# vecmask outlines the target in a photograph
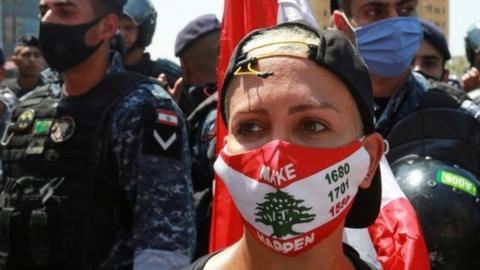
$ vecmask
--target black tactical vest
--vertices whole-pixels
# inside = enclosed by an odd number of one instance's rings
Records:
[[[118,183],[115,159],[111,157],[107,144],[109,140],[111,111],[114,105],[139,84],[148,80],[142,76],[131,73],[122,73],[109,76],[93,89],[80,97],[60,98],[54,97],[50,92],[51,85],[41,87],[20,103],[14,112],[1,141],[3,148],[1,154],[4,168],[0,198],[0,270],[4,264],[7,269],[96,269],[105,258],[111,248],[117,228],[130,229],[130,213],[123,190]]]

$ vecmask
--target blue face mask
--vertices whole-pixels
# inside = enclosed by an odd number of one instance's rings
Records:
[[[367,65],[371,73],[383,77],[397,77],[410,67],[411,63],[416,52],[420,46],[423,38],[423,31],[420,21],[415,17],[395,17],[376,22],[362,27],[356,28],[355,31],[357,38],[358,48],[363,59]]]

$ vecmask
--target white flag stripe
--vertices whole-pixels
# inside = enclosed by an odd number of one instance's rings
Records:
[[[313,222],[294,225],[294,230],[306,232],[314,229],[326,223],[332,219],[329,209],[342,199],[335,199],[332,204],[312,205],[312,202],[317,202],[319,197],[328,202],[329,198],[328,193],[332,191],[336,198],[334,188],[340,186],[348,177],[349,187],[342,196],[350,195],[350,203],[357,191],[356,187],[364,178],[367,173],[370,157],[364,148],[361,148],[346,159],[327,168],[316,174],[294,183],[281,190],[290,194],[295,194],[295,198],[299,200],[305,200],[301,205],[308,208],[313,207],[308,213],[315,214],[315,218]],[[258,230],[269,236],[273,231],[271,227],[255,222],[255,209],[258,202],[263,202],[265,194],[277,191],[274,187],[255,180],[231,168],[220,158],[215,164],[215,170],[225,183],[233,196],[239,210],[244,218]],[[326,174],[346,163],[351,165],[349,176],[337,181],[335,184],[329,185],[325,178]],[[306,191],[302,194],[298,194],[298,190]],[[338,212],[335,217],[340,213]]]
[[[177,116],[173,114],[169,114],[164,112],[159,112],[158,115],[158,121],[163,121],[168,122],[174,124],[178,124],[178,118]]]
[[[278,0],[278,9],[277,22],[278,24],[288,22],[299,20],[303,20],[307,22],[311,26],[315,28],[319,29],[319,26],[313,14],[308,0]]]
[[[251,224],[255,224],[255,206],[251,210],[246,207],[255,205],[255,202],[260,202],[264,200],[265,194],[276,190],[276,189],[270,186],[251,179],[229,167],[222,158],[218,158],[214,165],[215,171],[217,174],[223,181],[226,185],[238,209],[243,217]],[[268,235],[272,235],[272,230],[270,226],[258,223],[256,229]],[[236,192],[231,192],[232,190],[236,190]],[[253,191],[257,190],[257,192]]]
[[[387,204],[396,199],[403,198],[407,198],[403,192],[398,184],[386,158],[383,155],[380,165],[382,184],[382,198],[381,209]]]
[[[348,194],[352,201],[357,192],[357,188],[368,172],[369,162],[369,153],[362,147],[349,157],[346,159],[327,168],[316,174],[294,183],[281,190],[291,194],[296,190],[300,190],[313,191],[302,198],[298,198],[306,201],[315,201],[315,196],[320,196],[324,198],[329,198],[329,192],[333,192],[335,197],[335,187],[340,189],[340,185],[348,179],[349,183],[349,188],[344,195],[345,198]],[[326,174],[346,163],[350,163],[350,171],[349,176],[344,178],[333,185],[329,185],[326,180]],[[329,221],[331,217],[329,210],[334,204],[315,205],[312,209],[318,218],[319,222],[316,227]],[[294,226],[294,229],[298,229],[300,231],[307,231],[311,224],[302,223]],[[334,217],[336,217],[342,212],[338,212]],[[304,205],[307,207],[312,207],[309,205]],[[338,199],[333,202],[338,202]],[[321,214],[325,214],[322,217]],[[351,162],[355,160],[356,162]]]

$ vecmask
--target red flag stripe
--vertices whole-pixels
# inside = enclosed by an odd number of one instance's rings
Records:
[[[382,180],[382,206],[378,217],[374,224],[368,228],[372,241],[377,253],[377,258],[385,270],[400,270],[421,269],[429,270],[430,268],[428,251],[415,210],[402,191],[395,179],[387,160],[383,157],[380,164]]]
[[[220,43],[220,55],[218,63],[217,76],[220,88],[229,60],[231,54],[238,42],[248,33],[253,30],[260,28],[274,26],[277,22],[278,5],[277,0],[225,0]],[[210,251],[221,249],[239,240],[243,232],[243,229],[240,216],[234,206],[231,198],[223,182],[216,179],[215,182],[214,196],[212,210],[212,220],[210,240]],[[223,148],[223,138],[227,134],[227,130],[222,120],[220,112],[220,102],[218,103],[217,126],[217,151]]]
[[[429,256],[418,221],[415,214],[415,211],[407,198],[398,198],[387,203],[382,209],[375,223],[368,228],[374,245],[377,251],[377,258],[386,270],[430,269]]]

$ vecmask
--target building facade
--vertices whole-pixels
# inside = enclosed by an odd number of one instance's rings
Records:
[[[14,49],[16,43],[20,37],[26,34],[33,34],[38,36],[39,23],[38,8],[38,0],[0,0],[0,35],[3,48],[7,56],[11,55]]]
[[[418,15],[422,18],[432,22],[442,29],[448,41],[449,33],[449,0],[419,0],[418,9]]]
[[[444,32],[448,41],[449,27],[449,0],[419,0],[418,7],[418,16],[434,23],[441,28]],[[330,13],[331,15],[330,6],[330,0],[310,0],[312,11],[318,22],[321,28],[324,29],[328,27],[330,23]]]
[[[312,11],[321,29],[325,29],[329,26],[330,20],[330,13],[331,15],[330,6],[330,1],[332,0],[310,0],[310,3]]]

